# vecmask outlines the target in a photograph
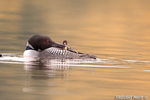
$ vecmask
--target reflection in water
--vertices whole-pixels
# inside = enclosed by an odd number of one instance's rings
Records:
[[[130,67],[122,65],[124,64],[125,63],[134,64],[134,61],[129,60],[131,61],[125,60],[126,61],[120,60],[120,61],[114,58],[105,59],[89,60],[90,61],[73,59],[71,60],[49,59],[27,58],[23,58],[22,55],[10,54],[3,54],[4,56],[0,59],[0,63],[7,63],[14,64],[12,63],[19,64],[24,64],[24,68],[26,75],[25,79],[24,80],[24,85],[21,90],[25,93],[32,94],[53,95],[67,95],[80,94],[80,89],[82,90],[81,91],[87,93],[94,89],[98,86],[99,88],[99,84],[105,87],[108,93],[107,86],[109,85],[113,87],[117,85],[113,85],[114,83],[121,82],[119,79],[123,79],[120,77],[124,77],[124,75],[122,76],[118,75],[119,73],[126,74],[121,72],[124,70],[128,70]],[[122,71],[117,74],[118,73],[114,73],[118,70]],[[135,61],[138,63],[142,63],[142,61]],[[84,78],[87,77],[84,75],[88,75],[88,79]],[[123,83],[125,82],[127,84],[126,80],[123,80]],[[95,81],[95,78],[99,78],[98,80],[96,79]],[[134,80],[132,81],[133,83],[131,84],[134,84]],[[90,84],[93,87],[89,87]],[[111,74],[113,75],[111,77],[110,73]],[[143,63],[147,63],[149,62],[145,62]],[[97,93],[96,91],[93,93]],[[119,66],[117,65],[121,65],[122,66]],[[122,69],[123,67],[123,70],[119,70]],[[133,68],[130,69],[133,70]],[[84,87],[84,89],[81,88]]]
[[[72,59],[48,59],[30,58],[23,58],[22,55],[12,54],[2,54],[5,55],[1,58],[0,59],[0,63],[20,64],[24,64],[24,68],[26,73],[25,84],[25,85],[22,90],[23,92],[28,93],[41,94],[66,95],[74,93],[74,90],[67,89],[66,87],[68,87],[68,79],[70,76],[70,70],[76,68],[85,68],[83,67],[92,68],[129,68],[131,67],[119,66],[112,66],[112,64],[116,64],[120,62],[115,61],[115,59],[102,59],[90,60]],[[54,87],[62,87],[60,88],[55,88],[54,90]],[[109,64],[107,65],[103,65],[104,64]],[[100,65],[101,63],[102,65]],[[64,89],[61,89],[62,88]]]
[[[69,67],[65,62],[64,60],[54,60],[40,59],[33,61],[33,58],[32,61],[26,61],[26,63],[24,67],[26,72],[26,76],[25,87],[23,88],[23,92],[29,93],[40,94],[48,94],[61,95],[65,95],[69,93],[69,92],[66,88],[65,90],[61,89],[52,89],[52,87],[56,87],[59,86],[64,87],[66,86],[66,82],[63,83],[63,84],[53,80],[57,79],[66,80],[68,76],[68,70],[67,70]],[[44,89],[42,88],[40,87],[44,87]],[[45,89],[45,87],[47,88],[49,89]]]
[[[25,70],[44,70],[59,69],[68,69],[69,68],[69,64],[73,63],[74,62],[70,62],[70,63],[66,61],[64,60],[66,59],[45,59],[33,58],[29,60],[30,59],[29,58],[25,58],[25,59],[29,59],[27,60],[25,60]]]
[[[2,53],[3,57],[0,58],[0,63],[4,63],[17,64],[24,64],[25,66],[24,65],[25,70],[29,70],[36,69],[42,70],[57,69],[69,69],[69,67],[81,67],[98,68],[102,68],[100,67],[107,68],[131,68],[127,66],[113,66],[116,65],[124,65],[124,63],[135,63],[133,62],[142,63],[150,63],[150,61],[131,60],[119,60],[114,58],[104,59],[96,58],[98,59],[41,59],[34,57],[36,58],[29,57],[25,57],[25,58],[21,55],[10,53]]]

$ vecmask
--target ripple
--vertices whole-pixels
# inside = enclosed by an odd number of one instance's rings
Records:
[[[150,63],[150,61],[146,61],[136,60],[123,60],[121,61],[132,63]]]
[[[31,58],[25,58],[21,55],[14,54],[10,53],[2,53],[3,57],[0,57],[0,63],[15,64],[24,64],[24,66],[26,70],[29,69],[33,69],[36,65],[36,69],[37,67],[41,67],[42,65],[42,67],[47,69],[51,68],[55,69],[60,68],[58,69],[66,67],[64,68],[68,69],[70,67],[80,67],[97,68],[131,68],[127,66],[114,66],[114,64],[118,64],[118,62],[114,60],[110,59],[101,59],[99,58],[95,60],[95,59],[86,60],[80,59],[47,59]],[[103,64],[111,64],[108,66],[109,65],[104,66],[106,65],[100,65]],[[125,60],[123,61],[132,61],[130,60]]]
[[[150,70],[145,70],[143,71],[150,72]]]
[[[84,67],[97,68],[131,68],[129,67],[125,66],[127,67],[123,66],[108,66],[96,65],[69,65],[72,66]]]

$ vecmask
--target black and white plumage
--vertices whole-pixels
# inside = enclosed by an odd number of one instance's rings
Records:
[[[62,43],[64,44],[55,43],[57,42],[52,41],[49,37],[40,35],[35,35],[31,37],[28,41],[26,46],[26,50],[24,52],[24,57],[36,57],[43,58],[58,59],[96,59],[96,56],[90,54],[86,54],[78,52],[77,52],[71,48],[67,46],[67,42],[66,40]]]

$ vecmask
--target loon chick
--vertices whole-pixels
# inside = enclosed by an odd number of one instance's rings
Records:
[[[23,57],[37,57],[42,58],[59,59],[96,59],[96,56],[90,54],[86,54],[78,52],[77,52],[66,45],[69,43],[65,40],[64,39],[63,44],[61,44],[57,43],[52,40],[47,36],[39,35],[35,35],[31,37],[28,41],[26,46],[26,50],[25,50],[23,55],[25,56]]]
[[[63,44],[65,47],[65,51],[67,51],[67,45],[68,43],[66,39],[65,41],[64,39]]]
[[[63,43],[63,45],[67,46],[68,43],[67,40],[64,40]]]

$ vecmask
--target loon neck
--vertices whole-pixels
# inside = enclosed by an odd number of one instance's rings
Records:
[[[25,50],[36,50],[32,48],[28,46],[27,45]]]
[[[31,45],[27,42],[26,46],[26,50],[35,50],[32,46],[33,45]],[[38,50],[36,50],[36,51],[37,51]]]

